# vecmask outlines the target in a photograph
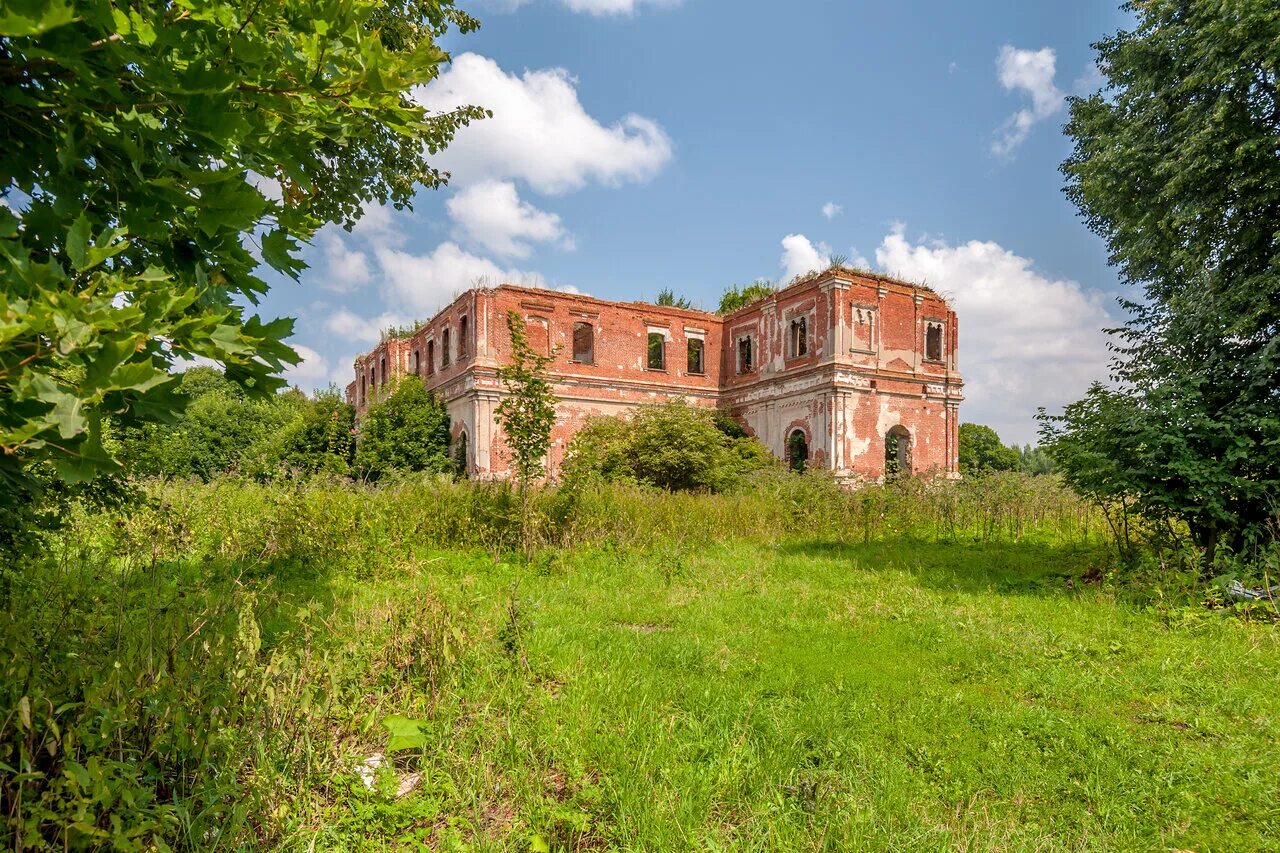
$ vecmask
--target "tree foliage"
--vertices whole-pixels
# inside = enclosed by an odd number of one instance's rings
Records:
[[[1237,547],[1250,537],[1270,537],[1280,488],[1280,228],[1280,16],[1269,0],[1148,0],[1127,5],[1138,25],[1095,44],[1107,89],[1088,98],[1073,99],[1067,132],[1076,140],[1073,154],[1063,165],[1067,193],[1093,230],[1107,240],[1111,260],[1126,283],[1141,289],[1142,299],[1125,300],[1129,320],[1115,334],[1112,386],[1097,385],[1059,417],[1044,417],[1041,435],[1068,481],[1087,495],[1127,502],[1149,516],[1186,520],[1199,543],[1211,551],[1221,540]]]
[[[693,406],[678,400],[664,404],[639,407],[630,418],[610,417],[593,418],[571,440],[562,473],[567,484],[583,483],[595,479],[644,483],[672,491],[721,491],[733,485],[747,472],[773,466],[776,461],[765,447],[747,434],[723,411]]]
[[[0,473],[6,495],[21,492],[30,465],[48,460],[69,481],[118,468],[118,458],[103,438],[108,419],[128,427],[172,415],[185,402],[170,371],[178,358],[201,356],[223,363],[228,379],[261,397],[283,385],[276,375],[297,357],[285,343],[292,321],[265,321],[248,311],[267,290],[262,267],[296,278],[304,266],[295,253],[326,222],[353,223],[368,202],[407,206],[417,186],[438,187],[447,177],[424,160],[443,148],[461,125],[484,114],[472,106],[430,116],[411,98],[412,89],[433,80],[448,57],[435,43],[450,25],[469,32],[477,23],[446,0],[266,0],[250,3],[227,0],[134,0],[130,3],[11,0],[0,7],[0,190],[8,199],[0,210]]]
[[[657,305],[662,306],[675,307],[685,309],[691,309],[694,307],[691,301],[685,297],[677,297],[672,289],[668,288],[664,288],[659,291],[656,301]]]
[[[545,458],[550,446],[551,431],[555,423],[555,398],[546,374],[552,358],[534,350],[528,341],[521,318],[517,312],[509,310],[506,320],[512,348],[512,363],[498,368],[498,377],[508,392],[496,408],[496,416],[504,431],[506,442],[512,453],[512,468],[518,480],[523,486],[545,474]]]
[[[428,390],[421,378],[415,375],[407,375],[398,380],[387,395],[369,407],[360,422],[355,458],[355,470],[358,475],[371,480],[377,480],[394,471],[420,471],[444,473],[453,471],[453,464],[449,457],[450,421],[446,405]]]
[[[960,472],[967,477],[998,471],[1009,471],[1018,469],[1020,459],[1019,452],[1014,448],[1005,446],[994,429],[988,426],[970,423],[961,423],[959,427],[958,457]]]
[[[723,294],[716,312],[722,315],[727,315],[769,296],[775,292],[776,288],[773,283],[766,280],[759,280],[745,286],[731,285]]]
[[[348,475],[354,450],[353,425],[354,413],[333,388],[310,398],[295,389],[265,397],[250,396],[215,367],[193,367],[180,375],[178,393],[187,399],[181,413],[168,423],[156,423],[118,431],[120,455],[129,461],[129,473],[174,478],[198,478],[206,481],[230,473],[262,479],[286,475],[325,473]]]

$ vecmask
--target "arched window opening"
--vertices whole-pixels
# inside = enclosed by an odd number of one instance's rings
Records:
[[[698,338],[689,338],[687,342],[687,373],[694,375],[705,375],[704,356],[705,344],[703,340]]]
[[[934,322],[929,322],[926,326],[925,349],[925,359],[940,362],[943,358],[943,334],[944,328],[942,323]]]
[[[365,405],[367,398],[367,377],[362,373],[360,378],[359,403],[360,406]]]
[[[380,359],[379,366],[380,384],[386,385],[387,381],[387,373],[386,358],[384,354]]]
[[[901,424],[891,428],[887,433],[885,439],[885,476],[910,475],[912,471],[911,442],[910,433]]]
[[[808,458],[808,446],[805,434],[802,429],[794,429],[788,437],[786,447],[787,463],[790,470],[796,473],[804,473]]]
[[[468,318],[464,315],[460,320],[459,328],[458,347],[458,355],[459,361],[468,355],[469,335]]]
[[[665,342],[664,335],[659,332],[651,332],[648,334],[647,353],[647,363],[648,369],[655,370],[665,370]]]
[[[416,375],[420,375],[420,355],[418,350],[414,349],[411,354],[411,366],[412,372]]]
[[[585,364],[594,364],[594,327],[588,322],[575,322],[573,328],[573,362]]]
[[[806,318],[802,317],[790,321],[790,354],[793,358],[808,355],[807,323]]]
[[[455,440],[450,454],[453,474],[459,478],[468,478],[470,471],[468,455],[468,437],[466,431],[461,431]]]
[[[434,374],[436,365],[435,358],[435,344],[433,339],[427,342],[426,356],[427,368],[427,374],[430,375]]]
[[[450,340],[450,330],[446,327],[442,332],[442,341],[441,364],[442,369],[449,367],[451,363]]]

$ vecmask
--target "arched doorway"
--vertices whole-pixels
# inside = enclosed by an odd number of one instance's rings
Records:
[[[469,477],[468,452],[468,437],[466,431],[461,431],[455,439],[451,452],[453,473],[458,478],[465,478]]]
[[[806,435],[801,429],[794,429],[788,437],[786,446],[787,462],[790,470],[797,473],[803,473],[807,464],[808,454],[808,447]]]
[[[892,427],[886,434],[885,441],[885,476],[908,475],[912,474],[911,437],[907,429],[900,425]]]

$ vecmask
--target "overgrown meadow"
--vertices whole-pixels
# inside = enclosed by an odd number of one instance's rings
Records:
[[[16,653],[4,663],[0,744],[5,841],[14,848],[408,850],[1277,849],[1280,845],[1280,758],[1274,613],[1207,606],[1198,579],[1157,556],[1119,581],[1110,527],[1098,512],[1050,479],[1002,475],[945,484],[910,480],[843,493],[823,477],[768,474],[723,495],[690,495],[610,484],[534,491],[532,559],[527,556],[520,496],[508,487],[411,478],[380,485],[152,482],[121,511],[78,510],[42,558],[4,575],[3,644]]]

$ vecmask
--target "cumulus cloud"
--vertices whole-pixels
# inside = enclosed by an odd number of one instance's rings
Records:
[[[393,312],[385,312],[373,318],[362,317],[344,307],[329,315],[325,323],[325,330],[347,342],[373,344],[378,341],[383,330],[393,326],[406,326],[412,322],[408,316]]]
[[[1065,95],[1054,83],[1056,71],[1056,55],[1054,49],[1046,47],[1036,51],[1015,48],[1010,45],[1003,45],[997,59],[997,71],[999,82],[1006,91],[1020,91],[1031,97],[1031,104],[1010,116],[998,131],[998,137],[992,144],[992,152],[1000,156],[1009,156],[1023,143],[1036,123],[1049,117],[1061,109]]]
[[[822,206],[821,211],[824,217],[829,220],[840,214],[842,211],[842,206],[832,201],[829,201]]]
[[[487,179],[522,179],[541,193],[560,194],[581,188],[591,182],[614,186],[628,181],[641,182],[651,179],[672,158],[672,143],[658,122],[632,113],[607,127],[586,112],[578,98],[575,79],[563,68],[528,70],[520,75],[506,73],[494,60],[472,53],[460,54],[440,78],[415,92],[419,102],[432,111],[446,111],[465,104],[479,104],[493,111],[493,116],[459,131],[453,143],[435,159],[435,165],[451,171],[455,185]]]
[[[329,373],[329,367],[323,356],[315,350],[304,345],[293,343],[291,345],[301,358],[299,363],[285,369],[282,376],[289,384],[306,389],[314,388],[318,383],[327,380]]]
[[[814,244],[806,236],[797,233],[786,235],[781,242],[783,252],[780,265],[784,270],[780,281],[785,285],[797,276],[805,275],[810,272],[825,269],[828,265],[828,259],[831,253],[830,247],[823,243]]]
[[[1006,441],[1027,442],[1035,440],[1034,412],[1041,405],[1053,410],[1080,396],[1092,380],[1106,378],[1108,358],[1104,328],[1115,323],[1107,314],[1105,296],[1072,280],[1051,278],[1034,270],[1033,262],[993,242],[976,240],[953,246],[941,241],[910,242],[902,227],[895,227],[875,251],[879,267],[890,274],[923,281],[950,297],[958,314],[960,330],[960,367],[966,381],[962,420],[992,425]]]
[[[558,242],[563,248],[571,246],[558,215],[546,212],[520,199],[515,185],[509,181],[487,180],[464,188],[446,202],[447,211],[457,224],[457,235],[475,242],[499,256],[519,258],[527,258],[532,250],[528,242]]]
[[[379,248],[375,252],[383,277],[388,302],[405,308],[424,318],[431,316],[458,294],[479,282],[495,285],[505,283],[520,283],[537,280],[534,274],[516,269],[502,267],[490,259],[469,253],[451,240],[441,244],[428,254],[420,255],[388,248]]]
[[[351,292],[368,283],[373,276],[368,257],[364,252],[352,249],[343,238],[333,231],[326,231],[316,240],[322,250],[325,266],[325,273],[321,284],[327,289],[339,292]]]

